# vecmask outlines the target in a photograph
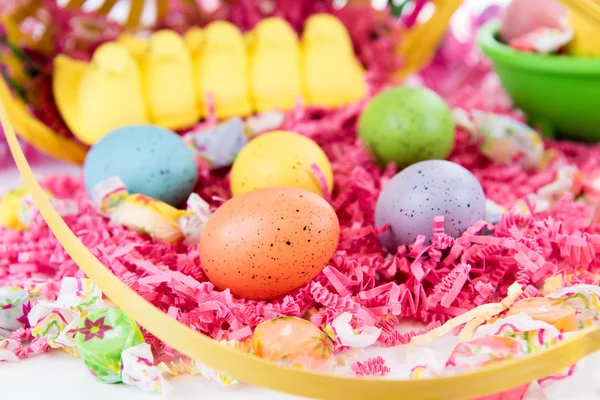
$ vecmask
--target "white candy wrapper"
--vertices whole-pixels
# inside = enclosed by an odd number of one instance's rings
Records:
[[[255,116],[248,117],[246,120],[246,128],[248,136],[251,137],[256,136],[257,134],[266,132],[274,130],[281,128],[285,119],[285,114],[280,111],[274,110],[274,111],[262,113]]]
[[[592,325],[592,324],[600,322],[600,287],[593,285],[575,285],[575,286],[563,288],[549,295],[550,298],[560,298],[565,299],[565,302],[576,310],[576,317],[578,324],[578,329],[583,329]]]
[[[30,306],[30,298],[28,292],[18,287],[0,287],[0,328],[9,331],[13,331],[23,326],[26,321],[25,321],[26,308]]]
[[[149,344],[143,343],[123,351],[121,355],[122,363],[122,380],[124,384],[135,386],[146,391],[155,391],[162,395],[170,391],[170,385],[167,383],[158,367],[154,366],[154,360]]]
[[[237,384],[238,382],[236,379],[227,374],[218,371],[213,368],[201,363],[197,362],[196,361],[195,366],[199,374],[205,378],[211,383],[216,383],[221,385],[227,387]]]
[[[19,347],[18,341],[10,339],[5,340],[0,340],[0,363],[5,362],[18,361],[19,359],[15,353]]]
[[[501,219],[502,215],[509,212],[506,208],[498,204],[491,200],[486,199],[486,203],[485,218],[486,221],[493,224],[497,224]]]
[[[19,219],[22,225],[27,229],[31,226],[36,218],[42,218],[36,206],[31,195],[27,194],[21,198],[21,207],[19,215]],[[79,211],[79,207],[75,201],[63,199],[56,199],[49,197],[50,201],[61,217],[65,217],[78,215]]]
[[[32,335],[37,338],[45,337],[50,348],[70,348],[76,346],[74,339],[81,313],[89,310],[107,308],[102,299],[102,294],[99,288],[89,279],[78,279],[66,276],[62,281],[60,292],[55,302],[39,301],[31,310],[28,317]]]
[[[354,329],[350,323],[353,317],[350,313],[344,312],[333,320],[333,321],[324,328],[324,332],[339,346],[345,346],[356,349],[363,349],[375,344],[381,333],[381,329],[374,327],[363,327],[359,329]]]
[[[189,144],[200,157],[210,163],[211,168],[215,169],[231,165],[237,155],[248,142],[246,134],[246,128],[242,119],[238,117],[235,117],[214,127],[187,133],[183,138],[185,142]]]

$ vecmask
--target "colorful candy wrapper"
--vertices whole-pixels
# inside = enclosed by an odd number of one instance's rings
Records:
[[[115,224],[125,226],[140,233],[147,234],[154,239],[170,243],[175,243],[185,239],[186,243],[198,243],[203,228],[211,213],[207,203],[194,193],[188,198],[187,210],[179,210],[167,204],[140,194],[130,194],[119,177],[112,177],[97,184],[92,191],[92,202],[99,212],[110,218],[111,222]]]
[[[483,139],[478,150],[489,159],[499,164],[508,165],[516,162],[526,169],[537,169],[541,164],[544,157],[544,145],[538,133],[527,125],[508,116],[474,110],[470,114],[465,110],[460,109],[453,112],[456,124],[471,134],[475,138]]]
[[[575,176],[575,182],[574,193],[581,193],[586,196],[600,201],[600,168],[589,171],[582,171],[578,172]]]
[[[131,347],[123,351],[121,355],[122,365],[122,382],[128,385],[136,386],[142,390],[159,392],[162,395],[171,388],[164,378],[161,371],[154,364],[154,359],[149,344],[143,343],[136,346]]]
[[[332,369],[335,364],[335,357],[333,351],[333,343],[325,333],[307,320],[294,317],[283,317],[262,322],[255,328],[252,343],[255,354],[281,364],[307,370],[328,371]]]
[[[215,126],[197,131],[192,131],[184,135],[183,139],[192,147],[199,157],[209,162],[211,168],[216,169],[231,165],[237,155],[247,143],[246,128],[242,119],[237,117]]]
[[[3,339],[5,340],[0,339],[0,363],[5,362],[19,361],[19,357],[16,354],[19,348],[19,344],[16,340],[10,339]]]
[[[30,228],[34,219],[39,213],[30,195],[23,189],[15,189],[4,195],[0,201],[0,225],[13,230],[24,231]],[[70,200],[55,199],[50,193],[46,192],[51,202],[55,208],[62,217],[66,217],[72,215],[77,215],[78,211],[77,202]]]
[[[74,338],[81,316],[87,312],[98,309],[102,309],[106,307],[102,299],[102,293],[90,279],[78,279],[70,277],[64,277],[62,283],[61,288],[56,302],[40,301],[34,305],[28,315],[32,335],[37,338],[46,338],[50,348],[70,348],[76,345]]]
[[[324,331],[337,346],[342,346],[357,349],[364,349],[374,344],[380,336],[382,330],[379,328],[366,326],[356,330],[351,324],[353,317],[350,313],[344,312],[333,320],[333,321],[324,328]]]
[[[144,338],[137,324],[126,315],[122,310],[115,308],[104,308],[89,311],[86,316],[80,319],[75,336],[75,340],[79,354],[90,371],[98,381],[106,383],[117,383],[122,382],[122,353],[126,350],[144,343]],[[135,373],[135,371],[128,371],[128,373]]]
[[[560,28],[539,27],[528,33],[520,37],[515,38],[508,43],[510,47],[520,51],[544,54],[556,53],[571,41],[574,36],[574,32],[570,25],[564,20]]]
[[[0,329],[9,331],[13,331],[25,325],[27,308],[30,304],[30,298],[28,292],[18,287],[0,287]]]
[[[565,301],[565,303],[576,310],[577,328],[582,329],[600,321],[600,287],[593,285],[577,285],[575,286],[563,288],[547,296],[552,299],[561,299]]]

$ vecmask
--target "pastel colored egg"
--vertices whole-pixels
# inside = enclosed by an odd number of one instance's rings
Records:
[[[198,178],[197,166],[193,152],[178,135],[166,129],[150,125],[134,125],[117,129],[107,135],[92,147],[88,153],[84,163],[83,170],[86,189],[90,192],[96,184],[110,177],[117,176],[123,181],[130,193],[139,193],[177,207],[182,205],[193,191]]]
[[[308,370],[325,371],[329,370],[334,366],[335,362],[332,343],[325,333],[308,321],[297,317],[283,317],[262,322],[255,329],[252,341],[253,349],[258,356],[290,366]]]
[[[279,186],[290,186],[304,189],[322,195],[322,186],[311,168],[312,163],[316,165],[325,179],[330,193],[333,187],[333,174],[329,160],[321,148],[312,140],[304,136],[289,131],[274,131],[259,136],[249,142],[238,155],[232,166],[230,183],[233,196],[237,196],[261,188]]]
[[[397,87],[382,92],[373,98],[364,109],[360,117],[358,125],[358,136],[364,140],[364,144],[378,162],[383,164],[395,163],[399,168],[403,168],[416,162],[433,159],[445,159],[449,154],[454,143],[455,129],[452,115],[448,106],[442,98],[434,92],[426,88],[416,87]]]
[[[486,199],[482,188],[476,177],[460,165],[444,160],[431,160],[414,164],[395,175],[384,187],[377,201],[375,213],[375,221],[377,226],[389,225],[389,229],[380,236],[381,243],[391,252],[395,252],[398,246],[412,244],[419,235],[424,235],[427,241],[431,240],[433,220],[436,216],[444,216],[445,233],[458,238],[474,222],[485,219]]]
[[[254,300],[267,300],[285,295],[309,282],[324,268],[336,249],[339,236],[339,223],[333,208],[321,197],[306,190],[289,187],[274,187],[256,190],[233,198],[216,210],[203,229],[200,241],[200,256],[201,264],[209,280],[220,290],[228,289],[236,296]]]

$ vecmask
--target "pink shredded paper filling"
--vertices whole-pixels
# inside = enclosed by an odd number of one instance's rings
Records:
[[[506,294],[508,286],[516,280],[524,286],[523,297],[540,296],[538,289],[548,275],[564,274],[572,283],[593,282],[600,265],[600,226],[597,219],[589,223],[597,208],[597,203],[575,200],[573,195],[565,195],[549,210],[525,215],[505,214],[494,227],[480,220],[457,239],[444,233],[442,217],[432,221],[433,238],[429,246],[420,237],[412,246],[401,246],[395,255],[386,254],[377,237],[385,228],[374,225],[375,205],[382,186],[397,172],[392,164],[381,170],[356,137],[356,121],[367,100],[336,110],[298,108],[287,113],[282,129],[294,131],[312,138],[321,146],[331,162],[335,181],[330,201],[340,220],[340,238],[337,250],[324,270],[312,282],[282,298],[267,302],[235,298],[228,290],[219,291],[208,281],[200,263],[197,245],[167,244],[112,224],[94,210],[79,178],[51,175],[41,183],[58,198],[75,200],[79,207],[79,214],[65,217],[65,221],[82,242],[117,276],[141,296],[171,317],[216,339],[245,340],[260,322],[283,316],[308,317],[316,325],[322,327],[344,312],[352,313],[361,324],[379,327],[382,331],[377,343],[385,347],[408,343],[411,337],[437,328],[444,322],[481,304],[500,301]],[[513,109],[486,61],[474,53],[473,41],[459,41],[450,35],[433,63],[417,78],[444,96],[451,106],[502,113],[519,119],[523,116]],[[63,276],[84,276],[52,234],[38,214],[30,229],[22,233],[0,228],[0,285],[29,286],[43,281],[47,283],[41,294],[43,298],[55,298]],[[507,207],[553,181],[557,174],[557,163],[536,171],[526,171],[516,164],[508,166],[496,165],[482,155],[467,133],[458,128],[454,149],[449,159],[469,169],[480,181],[488,199]],[[368,39],[371,33],[362,18],[350,34],[362,50],[360,56],[363,63],[370,64],[371,96],[380,90],[389,61],[378,60],[376,56],[392,43]],[[215,209],[230,197],[229,175],[200,163],[197,192]],[[546,147],[555,150],[560,158],[586,171],[599,168],[600,146],[546,140]],[[353,364],[353,371],[361,375],[384,374],[390,371],[381,358]],[[145,337],[159,360],[165,361],[173,351],[145,331]],[[401,319],[417,320],[427,324],[422,331],[400,332],[396,326]],[[241,25],[252,25],[260,15],[231,12],[230,18]],[[321,172],[314,168],[315,177],[324,189],[328,187]],[[281,13],[303,13],[291,5]],[[30,351],[44,349],[44,343],[37,343]],[[353,17],[349,11],[341,19]]]

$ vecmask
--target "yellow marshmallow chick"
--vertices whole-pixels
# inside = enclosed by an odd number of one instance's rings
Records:
[[[569,11],[568,16],[568,20],[574,31],[574,36],[571,42],[567,43],[566,50],[569,55],[579,57],[600,57],[600,26],[592,22],[588,17],[577,12]]]
[[[125,46],[136,60],[136,61],[140,62],[148,49],[148,41],[135,35],[127,33],[123,33],[118,39],[118,42]]]
[[[286,110],[292,109],[301,93],[300,72],[300,58],[299,41],[296,34],[290,25],[284,19],[272,17],[264,19],[256,25],[249,38],[249,52],[250,86],[254,108],[259,112],[271,111],[275,109]]]
[[[201,102],[201,96],[199,90],[199,86],[195,83],[199,82],[198,71],[199,71],[200,55],[200,51],[204,35],[202,29],[197,27],[192,27],[186,31],[183,37],[184,41],[190,52],[192,59],[194,83],[193,87],[195,91],[197,100],[197,106],[199,117],[204,116],[204,111]]]
[[[112,42],[101,45],[94,54],[91,63],[80,62],[63,55],[56,56],[53,83],[53,92],[57,106],[66,123],[76,137],[84,143],[92,145],[114,129],[131,124],[147,124],[148,120],[139,70],[134,58],[122,44]]]
[[[182,37],[173,31],[167,30],[162,30],[153,34],[150,39],[149,48],[141,62],[141,70],[150,119],[152,123],[169,129],[176,130],[186,128],[198,121],[199,117],[196,92],[194,88],[194,79],[191,55]]]
[[[216,116],[220,119],[225,119],[236,116],[246,116],[252,111],[249,96],[247,73],[247,57],[244,38],[238,28],[229,22],[221,21],[216,21],[209,24],[204,30],[204,35],[200,49],[200,57],[198,67],[198,90],[202,107],[206,107],[206,96],[210,93],[213,98]]]
[[[315,14],[306,21],[301,44],[301,65],[303,89],[306,103],[311,106],[332,107],[343,106],[362,99],[367,93],[364,71],[354,54],[348,31],[339,19],[329,14]]]

